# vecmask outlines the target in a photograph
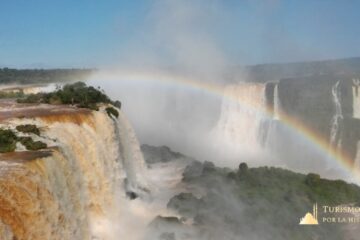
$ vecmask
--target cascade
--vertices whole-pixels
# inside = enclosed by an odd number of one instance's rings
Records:
[[[273,106],[274,112],[274,118],[275,120],[279,120],[280,118],[280,113],[281,109],[280,106],[280,102],[278,90],[278,83],[277,83],[274,88],[274,108]]]
[[[341,102],[341,96],[340,81],[337,81],[332,88],[332,97],[335,108],[335,113],[332,119],[331,125],[330,138],[330,145],[337,149],[342,146],[341,145],[341,137],[343,126],[343,118]]]
[[[239,84],[227,86],[224,91],[224,97],[222,105],[220,118],[216,126],[212,132],[212,137],[216,140],[222,141],[216,144],[229,151],[243,153],[241,152],[256,153],[260,146],[259,143],[259,131],[263,120],[266,116],[265,88],[265,84],[251,83],[239,83]]]
[[[356,118],[360,118],[360,94],[359,90],[360,86],[360,79],[352,79],[353,83],[352,87],[353,101],[353,117]],[[355,158],[355,165],[358,169],[360,166],[360,141],[358,141],[357,144],[356,148],[357,150]]]
[[[23,239],[116,239],[111,228],[107,228],[100,224],[114,221],[113,217],[119,212],[126,197],[126,191],[130,190],[136,193],[146,192],[148,188],[146,184],[146,169],[136,136],[125,116],[120,111],[118,119],[109,117],[103,107],[98,111],[83,112],[74,108],[68,113],[62,115],[60,110],[48,108],[48,115],[34,116],[30,118],[8,118],[0,121],[0,127],[14,128],[21,124],[36,124],[41,130],[41,135],[27,134],[33,138],[47,143],[49,149],[38,151],[23,151],[19,148],[13,153],[0,154],[0,235],[4,240]]]
[[[353,114],[354,118],[360,118],[360,94],[359,90],[360,86],[360,79],[353,79],[352,91],[353,93]]]

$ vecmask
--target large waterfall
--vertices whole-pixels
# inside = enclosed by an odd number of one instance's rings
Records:
[[[211,135],[214,140],[214,143],[223,154],[228,154],[232,155],[243,154],[250,155],[258,153],[260,149],[259,140],[259,130],[263,120],[266,116],[265,84],[239,83],[239,84],[227,86],[224,91],[224,97],[219,120]]]
[[[106,223],[116,221],[127,192],[134,192],[138,195],[145,194],[147,189],[146,182],[146,171],[142,155],[135,135],[129,123],[121,112],[118,119],[113,118],[108,116],[103,108],[98,111],[90,111],[86,112],[74,110],[70,113],[63,114],[56,109],[47,109],[50,114],[29,118],[11,118],[1,121],[1,127],[13,128],[20,124],[36,124],[41,130],[40,138],[32,134],[34,138],[48,143],[49,149],[45,151],[27,152],[19,151],[0,155],[0,235],[4,240],[73,239],[118,239]]]

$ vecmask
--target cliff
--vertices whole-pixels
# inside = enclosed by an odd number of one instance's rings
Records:
[[[179,188],[169,200],[167,204],[168,212],[153,219],[149,227],[148,239],[196,239],[200,240],[219,239],[229,240],[240,239],[277,239],[281,240],[294,239],[357,239],[360,229],[357,223],[329,223],[323,219],[342,217],[350,218],[357,217],[357,213],[333,213],[325,212],[323,206],[351,206],[358,207],[360,194],[360,187],[341,180],[329,180],[312,173],[302,174],[281,168],[269,167],[248,167],[246,163],[241,163],[238,169],[221,168],[210,162],[201,162],[193,160],[186,162],[186,166],[182,172],[181,182],[177,184]],[[145,146],[144,151],[144,156],[150,168],[156,167],[158,161],[171,165],[179,161],[179,154],[168,148]],[[317,214],[313,215],[320,221],[318,226],[307,226],[299,225],[300,221],[308,212],[312,212],[313,207],[317,202],[318,208]],[[182,155],[182,159],[193,159]]]
[[[20,104],[10,100],[0,100],[0,127],[15,130],[16,126],[23,124],[34,124],[40,129],[40,136],[30,133],[17,133],[46,143],[48,148],[37,151],[26,151],[23,146],[18,145],[15,152],[0,154],[0,235],[3,240],[24,239],[111,239],[111,233],[109,229],[103,228],[103,223],[111,220],[120,208],[121,202],[126,200],[126,192],[133,192],[139,195],[146,193],[146,187],[144,179],[145,168],[139,144],[131,127],[121,110],[117,118],[110,116],[106,113],[105,106],[101,106],[98,112],[87,109],[81,109],[67,105],[27,104]]]
[[[349,75],[354,74],[360,75],[360,57],[353,57],[355,58],[334,59],[330,60],[310,61],[304,62],[282,63],[261,64],[244,67],[239,69],[246,73],[247,76],[251,81],[260,82],[276,81],[280,79],[291,78],[298,78],[306,76],[323,75],[328,75],[345,74]]]
[[[236,84],[228,85],[225,89],[221,112],[218,123],[213,130],[211,136],[215,141],[215,145],[223,155],[233,151],[237,155],[255,155],[261,152],[272,155],[279,165],[285,165],[291,168],[306,172],[311,171],[321,171],[326,169],[328,177],[342,177],[337,166],[329,165],[329,152],[336,152],[340,159],[345,159],[349,165],[357,166],[360,160],[360,117],[359,77],[352,74],[321,74],[312,76],[288,78],[262,83],[243,82]]]

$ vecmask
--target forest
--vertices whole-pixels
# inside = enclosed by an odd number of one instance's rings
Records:
[[[59,82],[78,81],[83,80],[89,76],[94,70],[92,69],[18,69],[4,68],[0,68],[0,84],[23,84],[46,83]]]

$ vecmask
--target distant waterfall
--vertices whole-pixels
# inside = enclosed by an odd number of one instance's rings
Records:
[[[262,121],[266,116],[265,88],[265,84],[249,83],[240,83],[236,85],[230,85],[225,88],[220,118],[215,128],[212,133],[212,137],[215,139],[217,147],[222,148],[222,151],[242,154],[243,153],[257,153],[259,149],[259,132]]]
[[[25,153],[19,160],[17,156],[20,152],[11,153],[8,157],[10,161],[0,160],[0,235],[2,240],[25,239],[29,240],[48,239],[56,240],[69,239],[104,239],[117,240],[107,223],[115,224],[117,220],[112,217],[117,216],[125,200],[126,182],[130,183],[131,191],[146,190],[146,171],[143,158],[133,130],[124,115],[120,112],[119,120],[110,118],[103,108],[99,111],[93,111],[89,114],[77,113],[70,115],[61,115],[28,119],[27,118],[10,120],[1,125],[12,128],[19,124],[36,124],[41,130],[41,137],[31,136],[47,143],[52,150],[52,155],[29,158],[29,153]]]
[[[330,140],[331,146],[335,147],[337,150],[341,145],[341,137],[343,126],[343,119],[344,119],[342,111],[341,100],[341,96],[340,81],[337,81],[333,87],[332,88],[332,96],[335,109],[335,113],[332,119],[331,125]]]
[[[352,94],[353,92],[353,114],[354,118],[360,118],[360,84],[360,79],[353,79]]]
[[[278,83],[277,83],[274,88],[274,108],[273,106],[274,112],[274,118],[275,120],[279,120],[280,116],[279,117],[281,109],[280,106],[280,102],[278,90]]]
[[[353,81],[352,89],[353,99],[353,117],[356,118],[360,119],[360,79],[352,79]],[[360,168],[360,141],[357,142],[357,146],[356,148],[357,150],[355,158],[355,166],[359,168]]]

